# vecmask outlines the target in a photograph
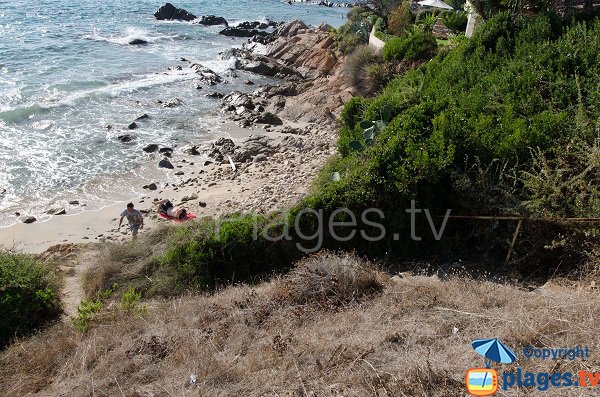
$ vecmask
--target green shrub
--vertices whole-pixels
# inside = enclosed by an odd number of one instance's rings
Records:
[[[263,216],[245,215],[235,215],[226,219],[211,219],[180,227],[170,241],[169,246],[163,258],[163,266],[177,268],[179,282],[183,285],[209,289],[215,288],[222,284],[250,281],[263,275],[287,269],[299,255],[292,242],[282,238],[275,242],[263,233],[274,220]]]
[[[343,112],[339,144],[341,156],[329,169],[329,173],[337,172],[342,178],[326,184],[300,205],[330,211],[345,207],[359,213],[366,208],[378,208],[385,212],[385,228],[407,238],[370,243],[355,238],[350,244],[326,240],[325,247],[354,249],[358,252],[415,259],[423,255],[466,256],[486,254],[491,258],[504,257],[515,226],[506,224],[451,222],[444,242],[432,241],[431,237],[418,243],[410,240],[406,230],[410,224],[404,209],[409,208],[411,199],[416,199],[421,207],[441,215],[450,207],[456,213],[485,215],[518,213],[529,216],[600,216],[600,196],[597,191],[597,121],[600,116],[598,91],[600,42],[600,24],[598,20],[565,26],[561,34],[554,18],[545,16],[512,19],[508,14],[499,14],[479,28],[472,39],[461,39],[453,48],[405,75],[390,82],[376,98],[352,100]],[[521,265],[520,272],[529,274],[533,257],[554,267],[559,263],[580,263],[583,253],[571,242],[589,240],[598,233],[580,225],[576,228],[558,226],[523,229],[515,255]],[[392,112],[393,120],[377,137],[374,145],[359,152],[350,149],[349,141],[361,139],[360,121],[379,121],[383,112]],[[387,58],[404,56],[406,51],[403,37],[386,44]],[[416,228],[432,236],[425,221]],[[307,227],[316,227],[308,221]]]
[[[26,335],[58,318],[61,313],[61,308],[56,279],[53,271],[44,264],[27,255],[15,254],[8,252],[0,252],[0,348],[5,347],[13,337]]]
[[[91,325],[91,321],[96,314],[100,313],[103,307],[103,302],[99,299],[94,300],[82,300],[77,308],[77,312],[76,316],[71,319],[74,326],[79,332],[84,333],[88,332]]]
[[[386,42],[383,51],[383,56],[385,60],[396,60],[407,59],[411,60],[422,59],[426,59],[432,56],[437,46],[437,42],[434,36],[430,33],[422,31],[416,31],[415,33],[408,36],[391,39]]]
[[[447,28],[451,30],[455,33],[464,32],[466,28],[468,21],[468,17],[467,13],[463,11],[459,12],[454,12],[450,11],[452,12],[447,12],[442,14],[441,18],[442,22]]]
[[[119,301],[120,305],[122,309],[130,311],[136,308],[141,301],[141,293],[136,291],[136,290],[133,286],[129,286],[125,292],[124,292]]]

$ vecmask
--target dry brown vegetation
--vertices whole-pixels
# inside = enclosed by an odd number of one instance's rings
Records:
[[[43,333],[15,344],[0,356],[0,395],[5,396],[412,396],[465,396],[464,375],[467,368],[483,366],[483,360],[470,347],[471,339],[482,337],[499,337],[519,354],[518,365],[529,370],[598,370],[600,366],[600,344],[597,334],[600,324],[597,314],[600,298],[592,280],[573,281],[555,280],[532,290],[478,280],[455,278],[443,281],[438,278],[406,274],[391,278],[371,264],[351,256],[325,253],[303,260],[289,275],[255,286],[233,286],[209,295],[191,295],[168,301],[149,301],[149,312],[143,316],[116,310],[85,334],[77,333],[68,321],[55,326]],[[589,346],[592,356],[588,362],[529,361],[523,358],[519,349],[528,344],[551,347]],[[556,389],[552,393],[521,389],[519,395],[574,395],[572,389]],[[517,395],[515,390],[497,395]]]

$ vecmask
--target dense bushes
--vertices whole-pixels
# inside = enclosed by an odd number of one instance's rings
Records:
[[[51,269],[29,256],[4,252],[0,252],[0,348],[7,345],[13,337],[25,335],[55,319],[60,315],[61,307],[57,292],[56,280]]]
[[[277,241],[267,236],[278,236],[278,230],[270,230],[270,222],[274,220],[259,216],[246,215],[214,220],[208,219],[178,228],[172,236],[167,250],[163,258],[163,266],[176,268],[179,282],[184,285],[206,288],[214,288],[225,283],[249,281],[256,277],[270,273],[287,269],[301,255],[292,242],[282,238]]]
[[[464,33],[468,22],[468,16],[466,12],[446,12],[441,15],[442,24],[455,33]]]
[[[482,26],[472,39],[461,41],[454,50],[439,55],[421,68],[391,82],[379,96],[371,100],[358,99],[349,103],[341,120],[340,151],[344,156],[328,169],[339,173],[341,180],[328,183],[303,204],[330,210],[339,207],[350,207],[357,211],[372,207],[383,209],[388,230],[405,232],[411,221],[405,211],[413,198],[433,213],[443,214],[447,207],[457,213],[490,215],[519,213],[525,216],[600,216],[599,192],[593,183],[600,175],[595,157],[597,143],[597,121],[599,116],[598,57],[600,50],[600,24],[597,19],[587,25],[580,23],[557,30],[556,19],[543,16],[513,20],[506,14],[500,14]],[[407,257],[444,252],[445,256],[474,254],[473,244],[495,253],[493,257],[503,257],[513,229],[510,224],[457,225],[455,221],[447,227],[446,238],[440,242],[425,238],[419,243],[411,241],[406,233],[398,244],[389,240],[379,243],[354,241],[353,248]],[[581,246],[567,245],[564,241],[575,241],[573,232],[582,239],[596,233],[557,226],[526,229],[520,240],[528,253],[543,262],[546,254],[564,261],[577,261]],[[362,136],[361,120],[379,121],[383,112],[392,112],[393,118],[372,146],[356,153],[347,143]],[[421,232],[428,232],[429,225],[423,221]],[[562,243],[554,239],[561,235]]]
[[[422,59],[426,59],[432,56],[437,46],[437,42],[434,36],[429,32],[417,30],[414,33],[404,37],[400,37],[391,39],[386,42],[383,51],[383,56],[385,60],[394,60],[407,59],[411,60]]]

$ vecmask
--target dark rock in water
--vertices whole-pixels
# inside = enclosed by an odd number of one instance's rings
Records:
[[[64,215],[66,214],[66,210],[63,208],[53,208],[47,211],[46,210],[46,214],[51,215]]]
[[[220,99],[224,97],[224,94],[218,92],[214,92],[210,94],[205,95],[207,96],[206,97],[214,99]]]
[[[151,153],[158,151],[159,147],[157,144],[150,144],[143,148],[143,150],[144,152]]]
[[[204,162],[203,166],[207,166],[213,163],[213,162],[208,160]]]
[[[131,130],[138,128],[138,127],[137,123],[133,122],[132,123],[128,125],[128,129]]]
[[[20,219],[22,223],[29,224],[36,222],[38,220],[35,217],[31,216],[24,216]]]
[[[173,175],[180,176],[184,175],[184,172],[182,171],[178,171]]]
[[[222,25],[228,26],[228,23],[226,19],[222,17],[218,17],[214,15],[207,15],[205,16],[201,16],[198,20],[193,23],[195,23],[207,26]]]
[[[105,128],[109,130],[110,130],[114,127],[113,126],[109,124],[110,125],[106,125]]]
[[[152,183],[147,186],[148,191],[149,190],[154,191],[158,189],[157,185],[155,184],[157,183]]]
[[[249,85],[254,85],[255,83],[253,81],[249,80],[245,80],[244,83],[244,84]]]
[[[142,39],[134,39],[129,42],[130,45],[143,45],[148,44],[148,42]]]
[[[260,124],[281,125],[283,124],[283,122],[278,116],[274,114],[269,112],[265,112],[257,117],[254,121],[256,123]]]
[[[73,205],[78,205],[81,203],[77,200],[72,200],[68,202],[70,203],[68,204]]]
[[[267,32],[254,29],[248,29],[237,27],[228,27],[219,32],[219,34],[230,37],[244,37],[249,38],[257,36],[267,36],[270,34]]]
[[[18,217],[19,216],[21,215],[20,212],[15,212],[15,214],[14,215]]]
[[[158,168],[174,169],[174,167],[171,162],[166,159],[164,159],[160,161],[158,165],[160,167]]]
[[[137,120],[135,121],[139,121],[144,120],[149,118],[149,115],[147,114],[143,114],[135,119]]]
[[[117,137],[119,141],[120,141],[123,143],[128,143],[134,140],[135,138],[133,135],[129,134],[125,134]]]
[[[186,150],[185,153],[187,154],[196,156],[201,154],[202,153],[198,150],[198,146],[192,146],[191,148]]]
[[[197,203],[199,204],[198,205],[203,208],[205,208],[207,206],[206,202],[201,201]]]
[[[164,147],[159,150],[159,153],[165,154],[169,153],[173,153],[174,150],[172,148],[166,147]]]
[[[157,20],[176,20],[191,21],[197,18],[196,16],[183,9],[178,8],[167,2],[165,5],[161,7],[156,11],[154,15]]]

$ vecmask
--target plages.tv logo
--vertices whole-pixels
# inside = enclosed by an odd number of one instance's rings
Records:
[[[485,358],[485,368],[472,368],[467,371],[465,380],[468,393],[475,396],[487,396],[494,395],[498,390],[498,372],[490,367],[493,362],[504,364],[512,364],[517,358],[516,354],[508,347],[501,342],[496,338],[491,339],[477,339],[472,342],[472,346],[476,352]]]

